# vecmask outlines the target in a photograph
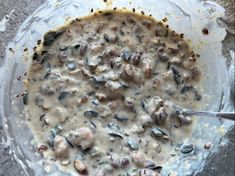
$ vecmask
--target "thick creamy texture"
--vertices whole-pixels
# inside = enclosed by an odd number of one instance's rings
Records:
[[[150,17],[129,12],[105,11],[88,17],[74,20],[69,25],[47,33],[42,41],[38,41],[39,49],[34,52],[32,64],[28,70],[27,91],[24,101],[28,118],[28,123],[33,132],[38,143],[38,151],[44,154],[46,158],[53,160],[62,168],[75,173],[92,175],[120,175],[124,174],[135,175],[158,175],[162,165],[171,157],[172,152],[178,143],[189,136],[193,127],[193,120],[178,113],[172,107],[172,103],[184,107],[197,109],[201,100],[200,89],[200,77],[201,73],[196,62],[198,56],[190,48],[187,42],[183,39],[183,35],[178,35],[160,22],[156,21]]]

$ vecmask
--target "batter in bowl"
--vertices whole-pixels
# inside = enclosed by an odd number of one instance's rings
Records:
[[[194,124],[192,119],[174,111],[171,104],[175,104],[185,107],[197,109],[201,101],[200,88],[201,83],[200,78],[201,72],[197,63],[198,55],[194,53],[185,40],[182,34],[178,34],[170,29],[164,24],[142,14],[131,12],[114,10],[112,11],[100,11],[86,17],[74,20],[68,25],[46,33],[43,39],[38,41],[38,46],[32,58],[32,63],[29,69],[26,85],[27,92],[24,97],[28,122],[38,144],[37,152],[43,153],[45,157],[57,163],[59,167],[74,174],[104,176],[115,175],[131,175],[152,176],[159,175],[162,165],[170,158],[177,143],[189,136]]]

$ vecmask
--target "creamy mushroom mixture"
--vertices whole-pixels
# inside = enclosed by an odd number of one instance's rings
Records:
[[[200,78],[201,72],[196,62],[199,55],[195,54],[184,39],[182,34],[169,30],[168,26],[142,14],[119,11],[109,11],[97,12],[90,16],[74,20],[68,25],[45,34],[43,40],[38,40],[38,47],[32,57],[32,63],[29,69],[28,78],[27,93],[24,97],[29,124],[38,143],[37,152],[43,153],[48,158],[56,162],[61,168],[78,174],[103,176],[128,175],[155,176],[159,173],[163,164],[169,159],[177,143],[189,136],[193,126],[192,118],[180,114],[173,108],[173,104],[189,108],[197,108],[200,102]]]

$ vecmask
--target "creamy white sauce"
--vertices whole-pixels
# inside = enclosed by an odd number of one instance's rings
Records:
[[[28,74],[26,111],[29,119],[28,123],[32,130],[39,145],[43,145],[39,150],[46,158],[55,160],[61,167],[72,172],[77,172],[93,175],[119,175],[125,173],[133,174],[140,173],[146,176],[148,171],[153,175],[158,173],[149,168],[151,164],[158,166],[163,165],[170,157],[171,152],[177,143],[190,135],[194,123],[191,118],[187,118],[174,114],[171,104],[174,103],[183,107],[197,109],[200,102],[200,72],[196,62],[197,56],[192,51],[187,43],[181,36],[170,30],[161,23],[143,15],[126,12],[107,12],[75,20],[69,25],[55,31],[51,31],[44,36],[44,40],[39,42],[40,48],[34,55],[34,60],[29,70]]]

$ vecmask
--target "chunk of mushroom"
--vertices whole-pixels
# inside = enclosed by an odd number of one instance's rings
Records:
[[[180,65],[181,63],[181,61],[179,57],[174,57],[170,59],[170,63],[177,65]]]
[[[123,89],[123,85],[119,82],[118,81],[114,81],[108,80],[105,84],[105,86],[109,91],[113,93],[114,92],[121,91]]]
[[[133,66],[131,64],[128,64],[124,65],[124,71],[126,76],[131,77],[133,76]]]
[[[94,43],[90,48],[90,50],[91,54],[95,54],[93,55],[100,53],[102,51],[103,47],[102,45],[98,43]]]
[[[150,78],[151,78],[153,70],[150,64],[148,63],[144,66],[143,70],[144,68],[144,74],[145,78],[149,79]]]
[[[81,150],[85,150],[89,148],[94,144],[95,138],[90,128],[84,127],[80,128],[76,130],[72,131],[69,132],[67,136],[68,136],[69,141],[71,141],[74,145],[79,146],[83,149]]]
[[[145,163],[145,157],[143,153],[139,152],[134,152],[131,156],[134,163],[138,166],[139,166],[143,167]]]
[[[31,67],[31,68],[33,71],[37,71],[42,68],[42,65],[39,63],[33,63]]]
[[[192,118],[189,116],[185,116],[182,114],[180,114],[177,116],[181,124],[184,125],[191,124],[192,122]]]
[[[88,172],[86,164],[84,162],[77,158],[75,158],[74,162],[74,166],[77,171],[82,174],[87,174]]]
[[[183,66],[185,69],[189,69],[195,64],[196,60],[196,58],[194,57],[189,57],[188,59],[183,62]]]
[[[103,101],[107,99],[107,95],[102,93],[97,93],[95,94],[96,98],[100,101]]]
[[[143,65],[143,70],[145,78],[147,78],[147,79],[151,78],[154,66],[153,60],[147,59],[143,59],[143,63],[144,67]]]
[[[140,68],[134,67],[133,74],[133,81],[137,84],[143,83],[144,78],[143,75],[142,70]]]
[[[124,104],[127,109],[131,111],[133,111],[135,107],[134,106],[134,100],[135,102],[134,98],[130,97],[126,97],[124,101]]]
[[[102,59],[102,57],[98,56],[93,56],[95,57],[91,57],[87,59],[87,62],[88,66],[92,67],[96,67],[101,63]]]
[[[157,111],[160,107],[164,106],[164,102],[160,97],[156,96],[154,97],[147,103],[145,108],[149,115],[150,113],[150,115]]]
[[[130,64],[127,64],[123,66],[123,70],[122,75],[123,79],[127,81],[131,81],[138,84],[142,82],[143,82],[143,74],[142,70]]]
[[[100,65],[96,67],[95,74],[98,75],[108,70],[108,66],[106,65]]]
[[[166,112],[165,108],[165,104],[163,100],[160,97],[156,96],[154,97],[147,103],[146,103],[145,107],[146,111],[151,117],[152,118],[156,121],[155,122],[161,125],[166,119],[168,115]]]
[[[139,118],[139,122],[142,127],[145,128],[151,124],[152,122],[152,118],[147,114],[143,115],[142,114]]]
[[[173,81],[173,74],[171,70],[166,72],[165,72],[161,74],[162,78],[166,81]]]
[[[163,123],[166,119],[168,115],[167,114],[164,107],[160,107],[159,110],[153,113],[152,116],[156,123],[162,125],[160,124],[164,124]]]
[[[103,57],[107,58],[111,58],[117,56],[117,52],[116,54],[117,48],[115,47],[108,47],[104,50],[103,55]]]
[[[153,87],[155,90],[159,90],[161,86],[161,82],[160,79],[156,78],[153,80]]]
[[[142,126],[135,124],[137,125],[133,125],[131,129],[131,132],[138,134],[140,134],[144,132],[145,130]]]
[[[58,157],[67,157],[69,153],[69,149],[68,151],[69,147],[68,144],[64,137],[57,135],[56,134],[54,141],[54,147],[55,155]]]
[[[109,157],[110,163],[114,168],[119,168],[120,166],[120,159],[119,155],[118,155],[114,153]]]
[[[52,108],[51,108],[47,115],[49,119],[49,121],[53,121],[53,123],[61,123],[65,121],[69,116],[70,115],[67,109],[62,107],[54,107]],[[49,103],[51,103],[50,101]],[[52,104],[51,106],[53,106]]]

